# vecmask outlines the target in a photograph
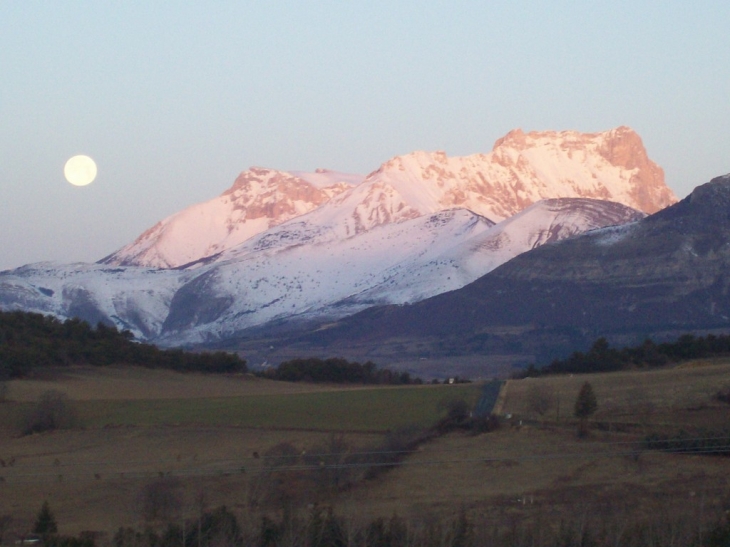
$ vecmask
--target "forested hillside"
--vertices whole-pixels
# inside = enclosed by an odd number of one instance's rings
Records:
[[[392,385],[419,384],[423,383],[422,379],[413,377],[407,372],[394,371],[387,368],[379,368],[373,363],[369,361],[364,364],[356,362],[350,362],[341,358],[320,359],[316,358],[306,358],[282,362],[278,367],[268,369],[262,372],[261,376],[276,380],[296,382],[355,384],[387,384]]]
[[[45,367],[63,367],[73,365],[106,366],[116,364],[136,365],[153,368],[166,368],[181,371],[219,372],[246,372],[246,362],[235,354],[223,352],[207,353],[194,353],[177,349],[162,350],[153,345],[135,342],[132,333],[99,323],[95,328],[83,321],[76,319],[61,321],[51,316],[16,311],[12,312],[0,312],[0,378],[14,378],[26,376],[34,369]]]
[[[661,366],[686,360],[730,355],[730,335],[709,335],[704,337],[687,334],[680,337],[676,341],[658,344],[649,339],[639,346],[617,349],[611,348],[605,338],[597,339],[588,352],[575,352],[565,359],[556,359],[545,367],[537,368],[533,365],[516,375],[522,377],[569,373],[588,373],[605,372]]]

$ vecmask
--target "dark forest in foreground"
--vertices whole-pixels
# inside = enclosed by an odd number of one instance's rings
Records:
[[[132,333],[99,323],[95,328],[80,319],[59,320],[54,317],[40,314],[16,311],[12,312],[0,312],[0,378],[17,378],[27,376],[33,369],[45,367],[59,367],[79,365],[106,366],[116,364],[136,365],[152,368],[163,368],[181,371],[216,372],[243,372],[247,370],[246,362],[235,354],[224,352],[202,353],[187,352],[179,349],[162,350],[153,345],[134,341]]]

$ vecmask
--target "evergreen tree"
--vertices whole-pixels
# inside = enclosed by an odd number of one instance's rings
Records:
[[[49,502],[45,500],[39,512],[32,532],[46,537],[56,534],[58,532],[57,523],[53,514],[50,509]]]

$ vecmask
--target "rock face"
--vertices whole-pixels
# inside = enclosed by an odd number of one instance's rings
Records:
[[[555,198],[591,198],[616,202],[647,213],[653,213],[675,202],[677,198],[665,184],[663,171],[649,159],[638,135],[626,126],[600,133],[586,134],[573,131],[524,133],[519,130],[512,131],[494,145],[493,152],[462,157],[449,157],[443,152],[416,152],[389,160],[357,186],[335,197],[319,211],[329,224],[337,225],[340,237],[350,237],[379,225],[406,220],[451,208],[466,208],[495,222],[511,217],[537,201]]]
[[[241,174],[231,188],[216,199],[191,207],[164,220],[143,234],[134,242],[101,261],[113,265],[132,265],[161,268],[176,267],[231,249],[257,234],[319,208],[316,215],[302,218],[311,230],[324,225],[334,238],[344,239],[386,224],[404,221],[450,209],[463,208],[496,222],[509,218],[538,201],[555,198],[591,198],[616,202],[652,214],[677,200],[665,183],[663,171],[648,158],[639,136],[630,128],[621,127],[601,133],[585,134],[574,131],[525,133],[516,129],[497,141],[491,153],[449,158],[444,152],[417,152],[393,158],[365,178],[322,170],[315,173],[282,172],[255,167]]]
[[[522,254],[462,289],[439,295],[411,306],[373,308],[342,321],[339,327],[329,329],[326,334],[328,345],[345,338],[349,340],[367,339],[379,343],[393,337],[405,337],[450,339],[461,348],[472,347],[476,336],[509,327],[524,333],[550,329],[589,339],[613,333],[638,337],[664,332],[676,333],[730,327],[730,174],[697,188],[692,194],[680,202],[638,222],[594,231]],[[534,335],[523,335],[524,342]]]
[[[105,264],[123,266],[139,266],[159,268],[176,267],[214,255],[239,244],[253,236],[285,221],[309,212],[363,179],[359,176],[320,170],[314,173],[289,173],[268,169],[254,167],[239,175],[232,187],[217,198],[191,207],[163,220],[139,236],[135,241],[100,261]]]

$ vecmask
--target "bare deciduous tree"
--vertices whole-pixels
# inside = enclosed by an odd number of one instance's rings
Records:
[[[305,469],[301,469],[302,457],[302,452],[289,442],[283,442],[272,447],[263,454],[263,468],[261,473],[252,480],[249,486],[249,502],[253,507],[260,503],[279,508],[290,509],[300,502],[310,491],[309,478]]]
[[[304,455],[304,462],[313,467],[318,467],[313,474],[314,483],[322,490],[336,490],[349,482],[356,469],[346,465],[350,447],[342,435],[331,434],[327,442],[315,446]]]

